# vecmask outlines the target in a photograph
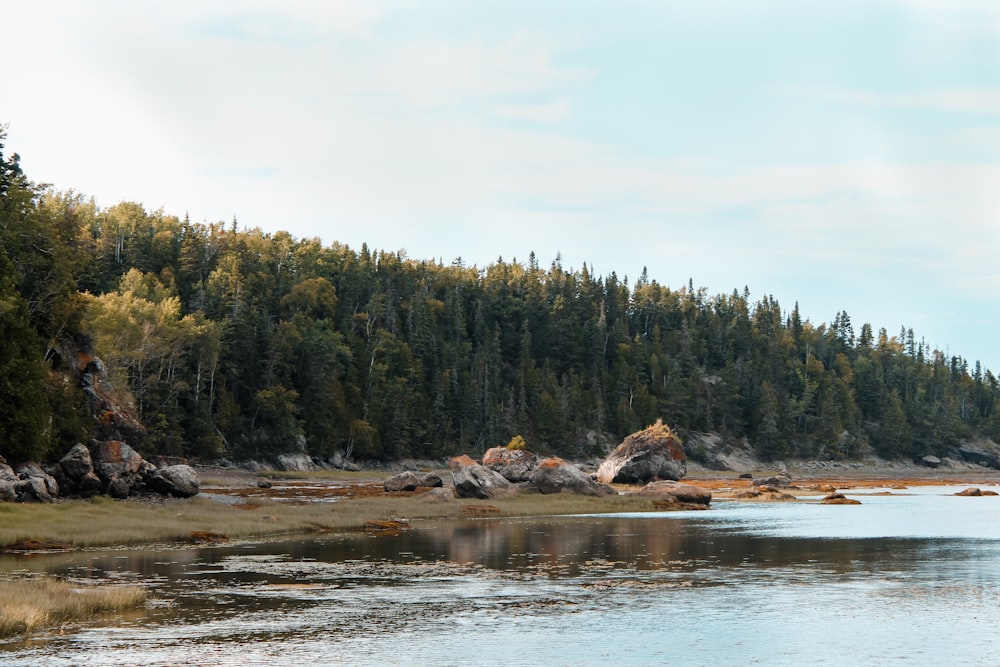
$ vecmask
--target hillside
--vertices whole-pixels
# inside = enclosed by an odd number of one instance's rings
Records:
[[[80,382],[83,368],[67,357],[67,348],[96,356],[146,427],[142,451],[199,458],[263,458],[287,452],[374,459],[431,458],[486,449],[521,434],[533,450],[583,458],[661,418],[681,433],[712,432],[733,443],[746,441],[763,458],[850,459],[873,453],[888,459],[948,454],[966,439],[1000,437],[998,379],[980,364],[927,347],[911,328],[892,333],[866,322],[856,327],[845,310],[820,324],[769,297],[752,302],[746,290],[712,296],[692,283],[677,289],[658,284],[644,273],[635,280],[563,267],[558,258],[543,269],[533,255],[525,262],[498,260],[485,268],[412,259],[402,253],[358,249],[223,223],[196,223],[128,201],[104,209],[79,194],[35,185],[21,172],[17,157],[3,158],[0,134],[0,307],[4,345],[0,353],[0,454],[11,460],[49,457],[90,436],[94,427]]]

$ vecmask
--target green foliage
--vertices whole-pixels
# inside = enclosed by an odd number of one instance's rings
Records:
[[[521,435],[515,435],[508,443],[506,446],[506,449],[511,450],[522,450],[526,449],[526,443],[524,439]]]
[[[80,392],[59,378],[59,341],[91,341],[113,374],[132,392],[150,434],[144,450],[204,457],[269,455],[303,448],[316,457],[340,452],[367,458],[443,456],[520,438],[558,455],[583,456],[609,433],[618,440],[661,417],[681,432],[715,431],[733,439],[747,438],[765,457],[850,458],[869,451],[891,457],[943,453],[963,439],[975,436],[1000,437],[1000,383],[990,371],[927,347],[910,328],[892,336],[863,322],[858,329],[845,311],[818,325],[769,296],[752,303],[748,291],[712,296],[690,283],[679,290],[661,286],[643,271],[632,287],[615,273],[597,278],[589,267],[568,271],[558,258],[544,270],[532,254],[527,264],[499,259],[484,268],[409,259],[405,254],[352,248],[222,223],[192,223],[127,201],[103,210],[82,196],[39,188],[26,179],[15,156],[5,160],[0,151],[0,306],[6,347],[0,350],[0,432],[7,456],[38,456],[56,444],[81,440]]]

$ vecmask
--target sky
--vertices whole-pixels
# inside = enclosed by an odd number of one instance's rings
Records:
[[[1000,267],[1000,3],[993,0],[639,0],[595,1],[234,0],[151,2],[132,0],[2,0],[4,58],[0,121],[9,125],[6,152],[19,152],[29,178],[94,197],[102,207],[128,200],[196,221],[225,221],[360,247],[406,252],[409,257],[484,266],[499,259],[525,261],[533,250],[543,268],[560,256],[564,267],[635,278],[645,266],[650,278],[675,289],[692,282],[714,295],[748,288],[754,299],[773,294],[787,312],[798,301],[801,313],[817,325],[846,310],[858,332],[865,321],[894,335],[905,325],[934,348],[1000,372]]]

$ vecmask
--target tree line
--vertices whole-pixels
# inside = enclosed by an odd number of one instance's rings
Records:
[[[35,184],[26,177],[15,154],[5,158],[0,132],[0,398],[0,453],[14,460],[51,457],[88,436],[83,398],[59,352],[69,343],[93,348],[119,386],[129,391],[148,430],[143,451],[208,459],[262,457],[298,451],[325,457],[339,451],[361,458],[439,457],[505,443],[519,433],[532,449],[572,457],[595,455],[606,438],[619,439],[661,418],[681,432],[716,432],[735,441],[747,439],[763,457],[850,458],[872,452],[890,458],[946,453],[965,438],[1000,436],[998,381],[988,369],[929,347],[905,326],[893,334],[864,322],[857,330],[845,310],[819,325],[769,296],[752,301],[747,290],[711,295],[691,283],[675,290],[649,278],[645,269],[636,280],[565,268],[558,257],[544,269],[533,254],[525,262],[497,260],[484,268],[408,258],[404,252],[379,251],[239,227],[237,223],[197,223],[126,201],[105,209],[78,193]]]

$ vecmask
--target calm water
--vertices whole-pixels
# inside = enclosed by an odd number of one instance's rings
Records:
[[[347,536],[190,550],[94,552],[0,559],[0,571],[46,571],[72,577],[147,582],[157,599],[152,607],[129,616],[0,645],[0,664],[11,665],[741,665],[1000,664],[1000,644],[994,640],[1000,621],[1000,497],[958,498],[939,487],[886,497],[856,494],[863,506],[721,503],[709,512],[437,523],[396,537]]]

